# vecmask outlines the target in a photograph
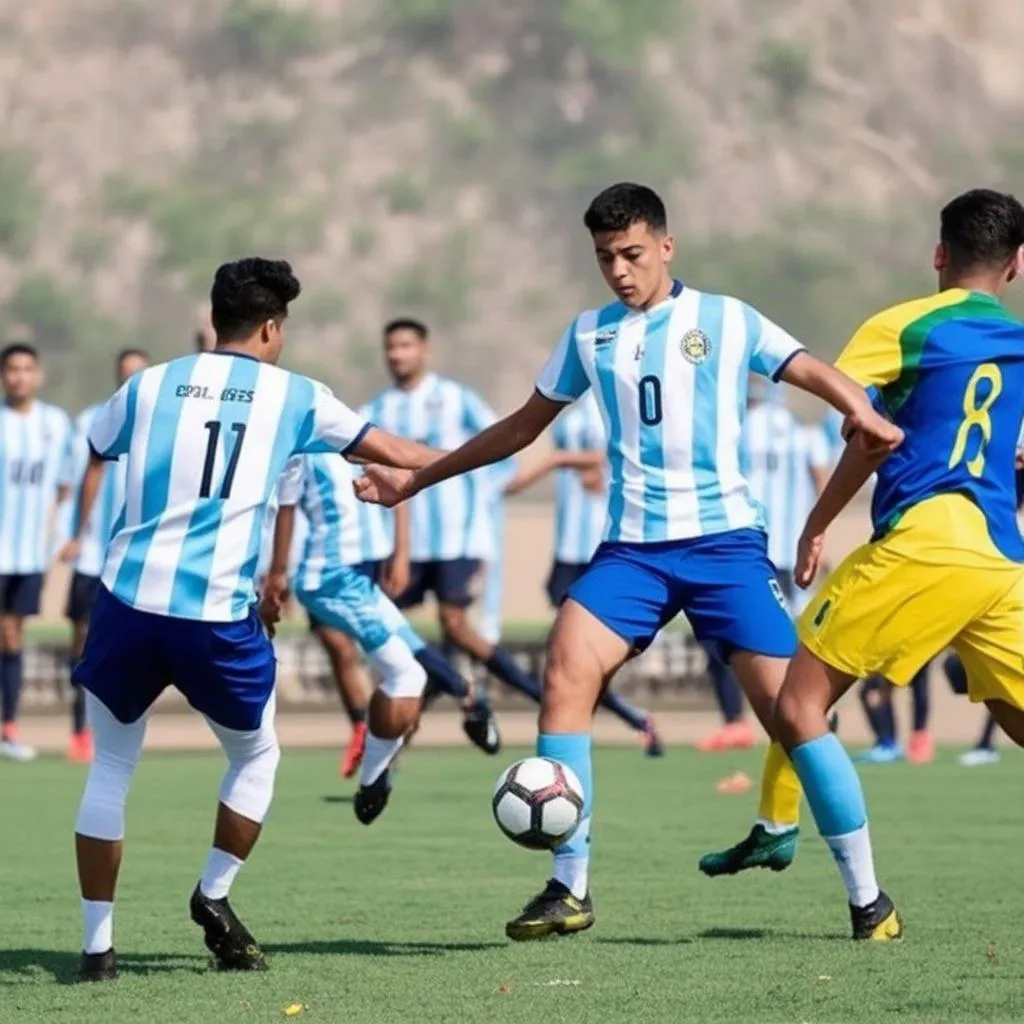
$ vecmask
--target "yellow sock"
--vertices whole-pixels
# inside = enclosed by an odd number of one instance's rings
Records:
[[[799,821],[802,792],[799,780],[790,760],[778,743],[772,742],[768,748],[763,769],[758,816],[761,821],[784,827],[795,827]]]

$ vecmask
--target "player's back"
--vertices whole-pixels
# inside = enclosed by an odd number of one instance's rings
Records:
[[[126,454],[125,503],[104,563],[103,583],[117,598],[140,610],[181,618],[228,621],[244,618],[253,599],[252,579],[256,571],[265,506],[292,453],[335,447],[317,439],[330,433],[337,440],[356,427],[356,415],[339,404],[322,385],[242,354],[218,351],[183,357],[139,372],[110,401],[89,439],[102,457]]]
[[[863,384],[878,387],[885,412],[905,431],[905,442],[880,467],[872,511],[877,536],[888,532],[906,510],[933,496],[958,493],[969,497],[984,514],[992,540],[1007,558],[1024,562],[1024,545],[1016,522],[1015,455],[1024,412],[1024,325],[1010,314],[993,295],[950,288],[934,296],[892,307],[865,323],[836,364]]]

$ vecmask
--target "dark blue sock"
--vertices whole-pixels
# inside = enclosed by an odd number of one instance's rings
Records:
[[[981,736],[976,748],[991,750],[995,750],[995,735],[998,725],[993,715],[989,713]]]
[[[635,706],[616,693],[607,688],[599,704],[609,710],[636,731],[642,732],[646,730],[648,719],[647,712]]]
[[[963,696],[968,693],[968,684],[966,672],[961,661],[957,655],[951,653],[945,660],[943,667],[951,688],[955,694]]]
[[[437,650],[428,645],[419,650],[415,655],[416,659],[427,673],[429,679],[437,688],[458,700],[464,700],[467,696],[469,691],[467,683],[446,658]]]
[[[727,664],[721,660],[714,648],[709,645],[704,647],[708,658],[708,671],[711,678],[717,702],[724,720],[728,724],[740,721],[743,716],[743,694],[734,674]]]
[[[23,670],[23,659],[22,652],[5,652],[0,653],[0,720],[4,724],[12,723],[16,721],[22,686]]]
[[[87,725],[85,690],[79,686],[72,686],[72,725],[73,733],[80,734],[86,731]]]
[[[886,691],[887,683],[879,677],[871,676],[864,680],[860,688],[859,697],[871,728],[879,745],[890,746],[896,744],[896,723],[891,701]]]
[[[914,676],[911,685],[913,708],[913,730],[918,731],[927,729],[929,714],[929,684],[927,665]]]
[[[485,663],[488,671],[511,687],[539,704],[541,700],[541,687],[536,678],[518,666],[508,651],[500,646],[496,646],[490,659]]]

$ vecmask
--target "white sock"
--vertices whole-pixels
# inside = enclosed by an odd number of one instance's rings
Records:
[[[389,766],[402,746],[404,738],[390,739],[383,739],[376,736],[368,728],[364,754],[361,767],[361,783],[364,787],[374,783]]]
[[[553,878],[567,887],[577,899],[583,899],[586,895],[588,890],[589,856],[555,856],[554,861]]]
[[[114,904],[110,902],[81,899],[83,922],[83,951],[88,954],[98,954],[107,952],[113,945],[113,914]]]
[[[213,846],[207,856],[200,882],[200,890],[204,896],[215,900],[227,897],[237,875],[244,862],[232,854]]]
[[[757,818],[754,824],[762,826],[767,833],[774,836],[783,835],[787,833],[795,831],[798,826],[791,824],[781,824],[762,818]]]
[[[878,898],[879,890],[876,879],[868,828],[866,823],[855,831],[844,835],[823,837],[833,853],[849,897],[849,902],[856,907],[865,907]]]

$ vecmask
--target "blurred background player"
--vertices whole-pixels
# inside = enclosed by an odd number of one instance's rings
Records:
[[[479,632],[484,639],[493,645],[500,644],[503,629],[504,567],[506,540],[506,518],[505,499],[512,493],[508,488],[517,475],[516,460],[512,459],[489,468],[486,474],[490,485],[488,503],[491,528],[491,545],[485,564],[483,585],[480,603]],[[378,506],[369,506],[359,502],[361,507],[373,508]]]
[[[607,489],[606,434],[599,407],[592,393],[588,393],[559,414],[552,427],[554,451],[531,468],[518,475],[510,484],[509,493],[518,493],[553,472],[556,484],[554,548],[552,566],[545,585],[551,608],[558,608],[575,582],[582,576],[602,541],[607,511]],[[652,715],[628,702],[609,688],[602,694],[601,704],[643,736],[646,755],[653,757],[663,756],[664,750]]]
[[[23,677],[23,627],[25,618],[38,614],[43,582],[50,558],[57,506],[70,496],[74,474],[73,429],[66,412],[37,399],[43,376],[38,354],[32,345],[12,344],[0,351],[0,374],[5,398],[0,413],[0,724],[0,757],[23,762],[34,758],[35,750],[19,740],[18,713]]]
[[[124,503],[125,458],[106,464],[103,480],[89,522],[83,532],[72,519],[69,535],[82,537],[74,563],[67,608],[67,616],[73,628],[71,658],[72,666],[81,657],[87,633],[88,623],[99,587],[105,551]],[[68,760],[78,763],[91,763],[93,752],[92,737],[87,725],[85,693],[80,687],[73,686],[72,733],[68,750]],[[97,404],[84,409],[75,422],[75,480],[79,490],[89,459],[88,434],[103,404]],[[126,349],[117,355],[115,366],[115,380],[118,387],[140,370],[149,365],[149,356],[141,349]]]
[[[263,950],[232,910],[227,895],[258,838],[271,801],[280,752],[274,725],[276,658],[255,606],[254,579],[267,504],[291,454],[349,450],[364,458],[420,466],[437,454],[374,428],[333,396],[325,385],[275,367],[283,346],[283,322],[301,287],[286,262],[250,258],[219,267],[211,295],[218,344],[214,352],[185,356],[138,373],[100,408],[89,434],[91,457],[80,491],[77,544],[90,517],[107,459],[127,457],[125,512],[110,543],[82,657],[75,669],[75,681],[86,689],[95,749],[75,827],[84,934],[80,980],[107,981],[118,975],[113,942],[113,903],[123,848],[125,800],[140,756],[151,704],[172,681],[215,732],[228,761],[220,792],[213,844],[190,901],[190,912],[220,968],[257,971],[267,967]],[[418,694],[401,703],[394,717],[417,714]]]
[[[377,671],[385,675],[384,686],[412,660],[417,661],[435,687],[462,702],[464,730],[472,742],[489,753],[498,753],[500,742],[485,691],[472,696],[468,684],[439,652],[425,644],[378,586],[379,566],[362,560],[359,507],[353,488],[354,471],[347,461],[332,454],[300,457],[288,464],[279,486],[277,522],[270,575],[279,577],[268,583],[268,589],[281,588],[281,572],[293,547],[295,511],[300,508],[308,524],[307,536],[294,577],[296,596],[313,621],[358,643]],[[404,510],[399,509],[395,517],[401,527]],[[374,738],[364,733],[364,748]],[[363,783],[369,785],[378,779],[376,775]]]
[[[490,513],[493,483],[486,471],[465,475],[416,496],[410,504],[410,579],[407,588],[394,599],[400,610],[420,606],[430,593],[436,598],[439,625],[446,646],[462,652],[507,685],[537,702],[540,698],[540,685],[532,675],[522,669],[501,645],[488,641],[471,624],[468,612],[474,600],[471,588],[485,561],[490,558],[493,535]],[[430,371],[431,345],[427,326],[415,319],[396,319],[384,326],[383,337],[385,361],[394,385],[376,396],[365,408],[368,420],[393,433],[441,449],[454,449],[495,421],[494,413],[472,389]]]

